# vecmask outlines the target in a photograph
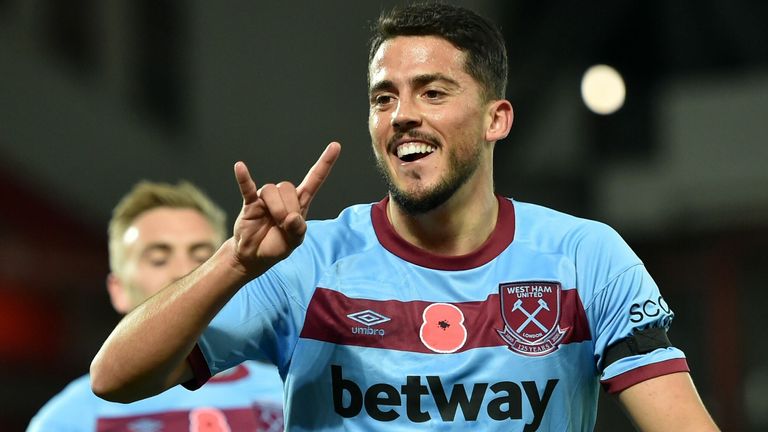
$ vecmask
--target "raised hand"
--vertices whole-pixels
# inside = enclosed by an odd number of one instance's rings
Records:
[[[258,189],[249,172],[247,166],[242,162],[237,162],[234,167],[235,176],[243,199],[243,206],[234,226],[235,260],[243,273],[250,276],[257,276],[290,254],[303,240],[306,229],[306,217],[310,203],[329,174],[340,153],[340,143],[332,142],[326,148],[317,161],[309,170],[300,185],[296,187],[289,182],[281,182],[277,184],[266,184]]]

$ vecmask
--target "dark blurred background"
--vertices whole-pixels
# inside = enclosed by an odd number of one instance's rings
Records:
[[[329,140],[343,143],[342,157],[310,210],[312,218],[334,217],[345,204],[378,200],[386,193],[373,168],[367,129],[366,65],[368,24],[393,1],[224,2],[148,0],[0,0],[0,327],[0,423],[3,431],[21,431],[39,407],[71,380],[87,372],[90,360],[119,318],[109,304],[104,285],[107,272],[106,225],[115,202],[139,179],[174,181],[185,177],[202,187],[235,218],[240,203],[231,168],[236,159],[247,160],[257,181],[299,180]],[[768,257],[768,1],[547,1],[462,1],[498,23],[507,37],[510,59],[509,98],[515,108],[515,126],[496,151],[497,188],[500,193],[606,222],[619,230],[645,262],[677,315],[669,337],[688,354],[693,376],[709,409],[725,431],[768,431],[768,349],[765,343]],[[622,75],[627,90],[624,105],[612,115],[598,115],[586,108],[579,90],[583,74],[593,64],[609,64]],[[632,430],[614,401],[603,398],[597,431]]]

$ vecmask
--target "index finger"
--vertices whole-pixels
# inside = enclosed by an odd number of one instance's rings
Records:
[[[328,176],[334,164],[340,155],[341,145],[337,142],[331,142],[325,149],[315,164],[310,169],[303,180],[297,188],[297,192],[301,209],[305,213],[310,203],[325,180]]]
[[[234,172],[241,194],[243,198],[244,204],[248,204],[254,202],[258,199],[258,191],[255,183],[253,180],[245,163],[239,160],[234,166]]]

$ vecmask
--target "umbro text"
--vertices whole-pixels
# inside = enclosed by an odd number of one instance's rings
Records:
[[[352,333],[355,334],[374,335],[383,336],[385,335],[385,331],[383,329],[367,327],[352,327]]]

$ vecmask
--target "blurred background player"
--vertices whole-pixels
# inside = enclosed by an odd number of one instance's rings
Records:
[[[263,431],[278,431],[283,429],[282,401],[282,382],[275,367],[265,363],[247,362],[216,376],[200,390],[192,392],[178,386],[154,397],[130,404],[111,403],[97,397],[91,391],[89,374],[78,378],[43,406],[30,422],[27,432],[56,431]],[[190,183],[181,181],[178,185],[141,181],[116,206],[109,224],[109,245],[110,273],[107,279],[107,286],[113,307],[121,314],[125,314],[170,283],[183,276],[210,257],[226,237],[225,213],[202,192]]]

